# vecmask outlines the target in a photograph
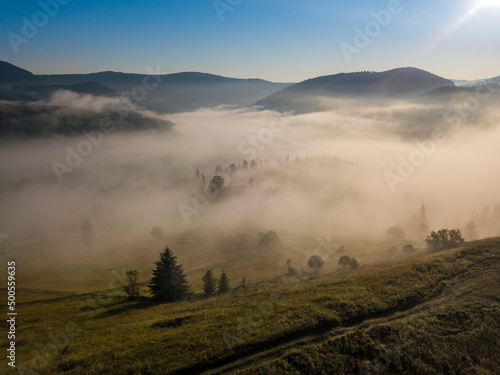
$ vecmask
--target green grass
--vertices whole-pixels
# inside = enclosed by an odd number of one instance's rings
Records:
[[[252,374],[285,373],[378,373],[369,369],[375,366],[379,373],[408,373],[409,369],[415,369],[413,373],[498,373],[499,345],[495,339],[500,327],[500,295],[498,291],[500,266],[500,240],[484,240],[463,249],[419,255],[410,259],[398,257],[389,263],[364,265],[357,271],[337,269],[314,280],[277,277],[253,281],[247,288],[235,290],[226,295],[207,298],[196,296],[191,300],[172,304],[153,305],[146,299],[136,302],[125,301],[122,297],[107,298],[97,295],[73,296],[47,295],[47,303],[19,291],[18,322],[18,364],[45,374],[136,374],[197,373],[211,368]],[[50,338],[67,331],[74,333],[67,346],[54,349]],[[265,254],[246,261],[251,266],[264,267]],[[45,361],[38,355],[48,348],[53,348],[54,354],[48,353]],[[234,275],[241,265],[235,264],[233,269]],[[6,339],[2,337],[2,345],[6,346]]]

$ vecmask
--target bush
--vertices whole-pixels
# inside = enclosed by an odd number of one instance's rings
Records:
[[[405,238],[405,234],[403,230],[399,227],[397,226],[395,226],[390,228],[386,231],[386,235],[391,238],[396,239],[403,239]]]
[[[412,244],[408,244],[403,247],[403,252],[406,253],[413,253],[415,250],[414,246]]]
[[[349,263],[350,267],[354,270],[359,268],[359,263],[355,258],[351,258]]]
[[[309,268],[311,268],[316,271],[318,271],[323,267],[324,263],[320,256],[316,255],[314,255],[310,257],[308,263]]]
[[[154,226],[151,231],[151,235],[157,239],[159,239],[164,234],[163,229],[157,226]]]
[[[350,257],[346,255],[344,255],[339,259],[338,263],[340,267],[341,266],[344,268],[349,265],[350,265],[351,261]]]
[[[259,232],[258,234],[260,238],[259,245],[262,246],[270,246],[275,245],[280,243],[279,237],[278,236],[276,232],[272,231],[269,231],[265,233]]]
[[[430,249],[434,251],[449,249],[458,247],[464,244],[465,242],[461,235],[460,230],[456,229],[450,230],[446,229],[442,229],[437,232],[432,231],[427,237],[425,241]]]
[[[123,288],[124,292],[128,295],[129,299],[133,299],[137,297],[139,297],[139,288],[137,284],[137,280],[139,273],[137,270],[130,270],[126,272],[127,282],[127,284],[123,286]]]

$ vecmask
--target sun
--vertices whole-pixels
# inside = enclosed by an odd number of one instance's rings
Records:
[[[500,7],[500,0],[478,0],[475,4],[475,5],[470,11],[467,16],[471,16],[482,8],[489,7]]]
[[[496,6],[500,7],[500,0],[481,0],[477,2],[476,8],[487,7],[491,7]]]

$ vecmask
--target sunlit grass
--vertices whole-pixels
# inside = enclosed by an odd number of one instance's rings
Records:
[[[66,371],[73,374],[94,373],[166,373],[173,370],[207,363],[255,348],[267,348],[279,342],[301,337],[311,330],[350,326],[366,319],[382,317],[393,312],[426,306],[441,316],[434,331],[420,332],[415,326],[408,331],[429,341],[435,333],[437,342],[441,342],[440,330],[463,329],[472,340],[476,340],[475,332],[481,332],[483,325],[478,317],[473,317],[472,333],[454,324],[452,309],[459,309],[470,315],[489,301],[483,317],[497,316],[500,310],[498,300],[489,300],[489,295],[498,299],[497,290],[491,286],[491,274],[500,270],[498,242],[486,242],[476,244],[484,248],[469,251],[453,250],[421,256],[417,259],[361,267],[358,271],[340,270],[313,280],[285,279],[279,276],[266,281],[252,283],[245,289],[234,290],[226,295],[208,298],[196,296],[192,300],[172,304],[152,305],[146,300],[132,303],[121,298],[109,300],[94,295],[90,295],[43,303],[22,303],[19,307],[19,363],[30,364],[33,357],[32,348],[42,349],[51,342],[50,337],[64,331],[68,322],[76,323],[79,333],[42,369],[42,373],[59,373]],[[349,343],[340,343],[335,339],[319,346],[306,346],[305,352],[313,360],[325,350],[338,350],[355,344],[362,348],[363,337],[369,336],[372,343],[366,347],[367,356],[376,356],[379,349],[377,340],[387,340],[371,329],[363,333],[352,333]],[[446,300],[443,291],[448,282],[466,286],[465,292],[451,300]],[[271,368],[288,368],[294,361],[286,359],[266,364],[257,373],[271,373]],[[387,328],[397,331],[406,318],[401,319]],[[443,298],[448,312],[431,301]],[[348,360],[344,354],[331,362]],[[299,354],[300,362],[306,354]]]

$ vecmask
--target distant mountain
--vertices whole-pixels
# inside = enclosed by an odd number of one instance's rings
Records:
[[[23,84],[33,82],[35,76],[30,72],[4,61],[0,61],[0,87],[4,85],[15,84]]]
[[[471,86],[483,83],[486,80],[480,79],[482,80],[476,80],[472,81],[466,80],[451,80],[454,82],[455,86]]]
[[[500,76],[492,78],[485,80],[486,85],[487,84],[493,84],[497,85],[500,84]]]
[[[456,86],[465,86],[469,87],[474,86],[489,84],[500,84],[500,76],[488,79],[482,79],[470,81],[466,80],[453,80]]]
[[[229,105],[250,106],[258,100],[290,85],[286,83],[275,83],[258,79],[238,79],[203,73],[189,72],[151,76],[146,82],[152,87],[159,81],[159,86],[147,91],[146,99],[138,98],[138,102],[147,108],[168,113],[193,110],[204,107],[213,107],[221,105]],[[28,85],[35,86],[65,86],[79,84],[97,83],[111,89],[131,92],[134,88],[143,86],[148,75],[124,73],[108,71],[88,74],[36,75],[7,63],[1,63],[0,68],[0,86]]]
[[[454,86],[453,82],[428,72],[415,68],[399,68],[382,72],[370,72],[344,73],[310,79],[288,87],[260,100],[255,104],[272,109],[286,108],[300,112],[309,112],[324,109],[324,98],[353,97],[404,97],[423,93],[442,86]]]

